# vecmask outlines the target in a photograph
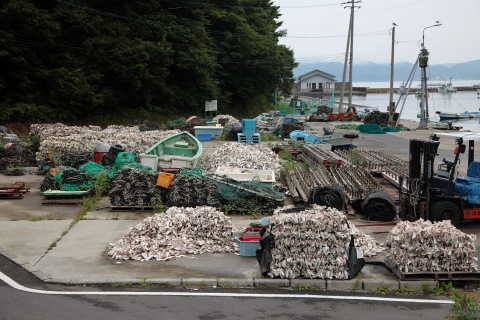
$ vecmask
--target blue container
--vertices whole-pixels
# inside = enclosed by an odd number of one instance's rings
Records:
[[[200,141],[211,141],[212,134],[210,133],[198,133],[197,135],[197,139]]]
[[[236,240],[239,242],[240,246],[240,255],[244,257],[255,257],[256,255],[256,250],[259,245],[259,241],[241,241],[237,236]]]
[[[237,133],[237,138],[239,143],[254,144],[258,144],[261,142],[261,138],[260,134],[257,133],[252,135],[246,135],[241,133]]]
[[[256,130],[256,120],[254,119],[242,119],[242,133],[246,135],[254,135]]]

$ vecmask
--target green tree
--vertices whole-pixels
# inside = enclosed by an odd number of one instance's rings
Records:
[[[215,1],[174,0],[170,1],[150,0],[138,1],[112,0],[5,0],[0,2],[0,106],[0,121],[59,121],[74,122],[86,118],[93,119],[114,114],[144,114],[147,118],[153,113],[167,117],[202,113],[205,100],[218,99],[222,112],[242,114],[256,112],[255,106],[270,100],[275,90],[290,91],[295,63],[292,51],[277,42],[281,35],[278,7],[273,6],[268,0],[228,0],[222,3]]]

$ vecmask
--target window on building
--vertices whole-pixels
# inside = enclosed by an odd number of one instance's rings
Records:
[[[312,87],[311,88],[312,90],[316,89],[316,83],[312,83]]]

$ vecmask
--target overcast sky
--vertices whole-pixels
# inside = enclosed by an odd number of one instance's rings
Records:
[[[395,38],[397,42],[395,46],[395,62],[404,61],[414,63],[420,50],[420,45],[424,28],[434,25],[438,19],[442,26],[425,29],[425,46],[430,53],[429,64],[457,63],[480,59],[480,0],[365,0],[356,4],[361,7],[355,10],[353,61],[357,63],[369,61],[376,63],[389,63],[391,55],[391,33],[392,23],[397,23]],[[301,62],[312,61],[343,62],[346,45],[350,13],[350,8],[344,9],[347,4],[341,5],[342,1],[328,0],[273,0],[274,4],[280,7],[282,26],[287,32],[287,36],[279,41],[294,50],[296,61]]]

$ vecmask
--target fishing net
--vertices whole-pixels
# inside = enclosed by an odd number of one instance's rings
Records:
[[[133,168],[126,166],[116,175],[112,183],[112,188],[109,193],[111,206],[155,206],[157,202],[157,199],[161,198],[161,190],[156,184],[156,176],[150,173],[149,171],[139,167]]]
[[[151,172],[152,169],[150,167],[141,165],[141,164],[136,163],[136,160],[134,154],[129,152],[120,152],[117,157],[115,162],[113,166],[108,174],[108,177],[112,179],[116,176],[115,175],[125,169],[134,169],[147,172]]]
[[[265,198],[273,200],[281,200],[284,198],[284,194],[277,191],[273,188],[271,183],[265,183],[257,181],[238,181],[231,179],[216,176],[212,175],[207,175],[214,179],[215,186],[217,187],[218,191],[223,199],[229,201],[236,201],[252,196],[256,196],[261,198]]]
[[[388,132],[398,132],[399,130],[395,128],[388,126],[386,127],[385,127],[381,130],[385,133]]]
[[[381,126],[377,124],[363,124],[365,125],[360,125],[358,126],[358,130],[362,133],[381,134],[385,133],[384,131],[383,133]]]
[[[45,191],[49,189],[55,190],[70,191],[84,191],[88,190],[93,189],[94,185],[92,181],[87,178],[86,174],[82,173],[75,169],[71,168],[67,168],[65,171],[57,174],[53,177],[48,175],[44,180],[41,186],[41,190]]]
[[[358,127],[360,126],[353,124],[342,124],[340,125],[336,125],[335,128],[341,129],[354,130],[358,130]]]
[[[181,174],[177,174],[169,187],[169,206],[188,207],[193,207],[205,205],[216,207],[220,207],[220,197],[217,189],[214,183],[209,179],[201,176],[200,171],[190,170],[184,170]]]
[[[94,180],[101,174],[107,172],[103,166],[95,162],[87,162],[86,164],[82,165],[79,169],[80,172],[86,174],[86,175],[89,179]]]
[[[111,146],[108,152],[103,155],[102,154],[101,163],[104,166],[111,166],[115,164],[117,157],[120,153],[125,152],[125,148],[121,145],[118,144]]]

